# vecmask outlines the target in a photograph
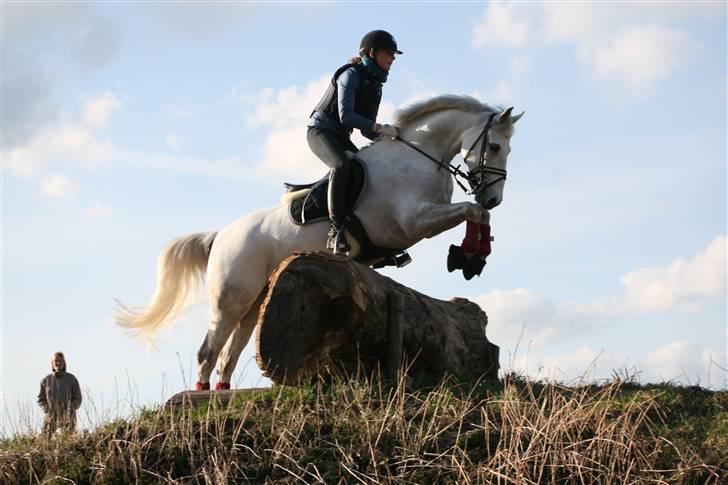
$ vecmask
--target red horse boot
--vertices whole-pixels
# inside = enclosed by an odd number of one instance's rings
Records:
[[[474,276],[480,276],[486,263],[486,258],[491,252],[491,241],[490,226],[487,224],[478,224],[479,238],[479,245],[476,253],[468,257],[466,262],[463,265],[463,274],[466,280],[470,280]]]
[[[208,382],[201,382],[197,381],[195,385],[195,390],[198,391],[205,391],[210,390],[210,383]]]
[[[484,258],[491,254],[491,243],[492,239],[491,234],[491,227],[487,224],[479,224],[479,233],[480,237],[479,242],[479,248],[477,252],[478,255]]]
[[[230,383],[222,382],[217,382],[215,388],[216,391],[227,390],[228,390],[231,388]]]
[[[466,223],[466,234],[461,244],[461,247],[465,253],[470,254],[474,254],[478,252],[481,243],[480,236],[480,228],[481,224],[468,220]]]

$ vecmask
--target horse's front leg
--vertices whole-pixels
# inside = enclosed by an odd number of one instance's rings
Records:
[[[490,218],[490,213],[477,204],[471,202],[447,203],[443,204],[439,203],[425,202],[420,205],[417,216],[413,222],[412,232],[416,239],[429,238],[433,237],[458,225],[467,220],[483,224],[489,224]]]

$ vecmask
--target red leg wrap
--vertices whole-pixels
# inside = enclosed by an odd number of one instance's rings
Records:
[[[480,243],[478,251],[478,255],[482,257],[487,257],[491,252],[491,227],[487,224],[479,224],[480,239]]]
[[[469,220],[466,223],[466,233],[465,237],[462,242],[461,247],[465,253],[473,254],[478,252],[480,243],[479,238],[480,240],[479,224],[478,224]]]
[[[198,381],[195,385],[195,390],[199,391],[210,390],[210,383],[208,382],[203,383]]]
[[[229,390],[231,386],[230,387],[230,383],[222,382],[217,382],[215,386],[215,390],[217,391],[224,390]]]

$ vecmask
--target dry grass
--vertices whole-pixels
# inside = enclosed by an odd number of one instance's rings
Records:
[[[142,410],[133,420],[110,422],[89,433],[55,437],[50,442],[35,434],[16,436],[0,440],[0,482],[5,483],[355,483],[499,483],[532,484],[565,483],[717,483],[728,480],[726,454],[728,447],[728,393],[667,385],[641,386],[617,380],[606,385],[569,387],[529,381],[510,375],[503,382],[491,385],[459,386],[448,380],[432,388],[410,391],[402,380],[394,387],[380,381],[317,383],[296,387],[281,387],[239,396],[226,406],[211,404],[167,413],[160,408]]]

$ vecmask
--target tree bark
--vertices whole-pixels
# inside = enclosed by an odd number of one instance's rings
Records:
[[[392,378],[402,365],[410,377],[440,378],[449,375],[462,379],[497,378],[499,348],[488,341],[485,332],[488,318],[478,305],[462,298],[445,301],[432,298],[400,284],[349,258],[321,252],[309,253],[295,253],[281,263],[271,276],[265,298],[260,309],[257,336],[257,361],[264,374],[276,383],[293,383],[319,374],[332,372],[349,376],[369,375],[379,369]]]

